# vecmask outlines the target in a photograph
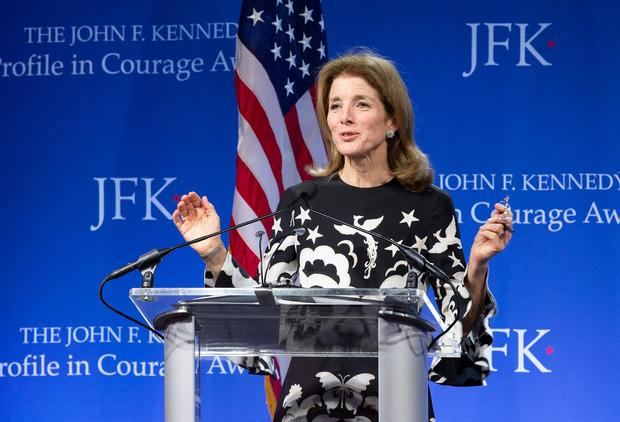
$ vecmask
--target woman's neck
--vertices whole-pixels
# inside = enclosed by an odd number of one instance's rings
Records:
[[[349,185],[357,187],[374,187],[383,185],[391,180],[393,176],[386,162],[379,164],[367,159],[356,160],[349,157],[345,157],[344,167],[338,173],[342,181]]]

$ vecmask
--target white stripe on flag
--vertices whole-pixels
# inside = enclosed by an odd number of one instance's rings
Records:
[[[301,132],[307,147],[313,159],[313,164],[321,166],[325,165],[327,161],[326,154],[316,115],[316,114],[310,93],[308,90],[298,101],[296,105]],[[308,118],[309,114],[313,118]]]
[[[240,78],[254,93],[268,117],[269,123],[279,145],[282,158],[282,181],[285,189],[286,188],[301,182],[301,178],[295,164],[296,163],[282,112],[275,92],[272,84],[265,70],[261,64],[254,56],[251,51],[247,50],[241,41],[237,38],[237,72]]]
[[[238,224],[258,217],[238,191],[239,190],[235,189],[233,201],[233,217],[235,224]],[[259,230],[265,231],[264,225],[260,222],[257,222],[243,227],[237,230],[239,235],[246,244],[250,250],[252,250],[257,257],[259,256],[258,241],[256,234]],[[267,247],[268,241],[267,239],[269,234],[267,232],[267,236],[263,240],[263,248]]]
[[[276,210],[280,195],[278,186],[267,157],[261,145],[251,127],[241,114],[239,114],[239,135],[238,154],[241,160],[245,163],[260,185],[267,198],[271,210]]]

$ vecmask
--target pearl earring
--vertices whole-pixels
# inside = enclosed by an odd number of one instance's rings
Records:
[[[390,129],[390,130],[387,131],[386,135],[388,139],[393,139],[395,136],[395,131]]]

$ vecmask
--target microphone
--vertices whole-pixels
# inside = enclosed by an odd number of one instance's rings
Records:
[[[141,270],[146,269],[152,266],[159,264],[164,256],[171,252],[174,248],[165,248],[161,249],[154,249],[141,255],[138,259],[115,270],[105,278],[106,281],[118,278],[137,269]],[[146,281],[143,281],[143,287],[151,287],[149,286],[145,286]]]
[[[312,182],[304,182],[292,188],[293,193],[295,194],[295,198],[302,200],[307,200],[312,198],[318,193],[318,188],[316,184]]]
[[[143,279],[142,288],[152,287],[154,269],[166,255],[173,251],[202,241],[268,218],[273,217],[288,211],[294,207],[301,200],[306,201],[316,195],[318,188],[314,183],[308,182],[304,182],[291,189],[293,196],[284,207],[271,213],[229,227],[225,229],[184,242],[168,248],[154,249],[142,255],[136,260],[125,265],[115,270],[104,279],[105,282],[125,275],[137,269],[143,272]]]

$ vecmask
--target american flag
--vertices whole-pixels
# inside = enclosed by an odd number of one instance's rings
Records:
[[[239,115],[236,183],[231,224],[247,221],[275,210],[283,190],[311,177],[303,170],[307,164],[325,164],[326,156],[314,110],[315,102],[315,75],[318,69],[327,59],[326,35],[320,0],[246,0],[242,5],[236,43],[236,62],[235,81]],[[259,260],[259,252],[255,224],[230,233],[230,249],[237,262],[250,274],[255,275]],[[273,359],[280,377],[265,377],[265,383],[268,407],[273,416],[288,361]],[[263,220],[264,232],[270,232],[274,220]]]
[[[239,115],[236,182],[232,216],[232,224],[244,222],[275,210],[282,192],[287,188],[311,177],[303,169],[307,164],[325,162],[326,156],[314,110],[315,100],[315,75],[318,69],[327,59],[326,35],[320,0],[254,0],[243,1],[237,36],[235,81]],[[255,224],[231,233],[230,238],[231,253],[242,267],[252,275],[256,274],[259,252]],[[264,232],[269,233],[274,220],[263,220]]]

